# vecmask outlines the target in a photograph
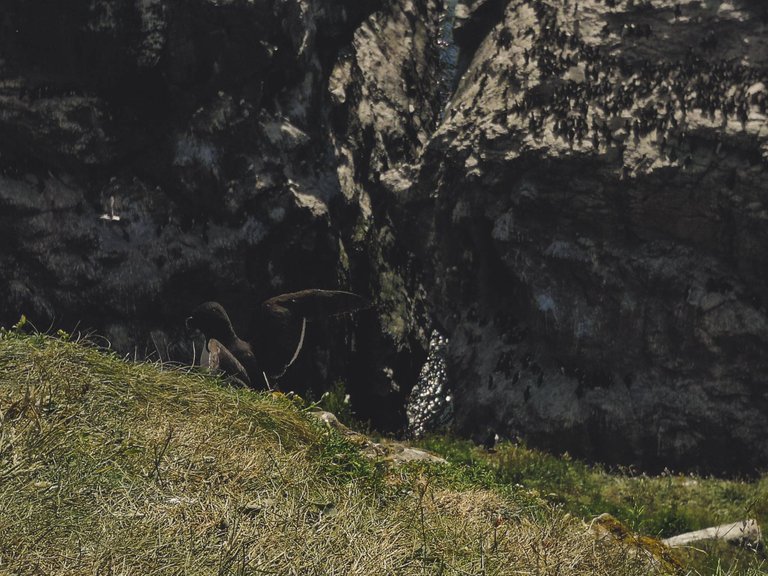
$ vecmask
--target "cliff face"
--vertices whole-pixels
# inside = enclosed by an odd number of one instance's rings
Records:
[[[416,329],[422,311],[389,221],[386,197],[374,197],[370,188],[382,166],[416,156],[434,119],[437,4],[426,1],[246,1],[106,0],[66,3],[12,0],[3,6],[0,52],[0,264],[0,320],[7,325],[24,313],[42,330],[49,326],[93,328],[122,353],[157,353],[164,359],[191,361],[192,350],[182,322],[194,306],[207,298],[224,302],[240,331],[248,334],[254,305],[273,294],[308,287],[352,289],[373,299],[377,310],[361,314],[356,324],[343,318],[311,327],[307,353],[282,382],[287,389],[319,388],[338,377],[363,386],[357,402],[394,407],[379,423],[395,427],[402,419],[403,394],[396,383],[416,378],[426,337]]]
[[[349,288],[372,298],[376,310],[314,327],[308,352],[286,376],[284,387],[305,390],[343,377],[351,384],[356,410],[384,428],[403,423],[403,402],[425,356],[430,314],[451,342],[447,355],[457,429],[463,433],[524,437],[533,444],[612,462],[748,470],[768,463],[766,287],[768,283],[766,68],[768,11],[759,1],[675,2],[668,0],[465,0],[457,5],[454,36],[459,48],[457,85],[451,84],[449,51],[438,0],[218,0],[107,0],[61,3],[11,0],[0,18],[0,291],[0,322],[14,322],[23,311],[39,325],[93,327],[119,350],[189,361],[193,352],[181,328],[189,310],[203,299],[219,299],[230,309],[241,332],[250,331],[254,304],[275,293],[312,286]]]
[[[414,226],[431,277],[440,320],[451,332],[451,379],[456,387],[457,426],[465,433],[482,434],[487,423],[507,436],[521,435],[532,443],[608,461],[721,470],[766,465],[768,448],[761,440],[768,431],[768,319],[766,315],[768,226],[768,125],[766,114],[766,10],[760,2],[725,3],[645,1],[487,2],[459,5],[457,35],[465,69],[439,128],[415,170],[414,186],[404,192],[410,209],[433,222],[429,230]]]

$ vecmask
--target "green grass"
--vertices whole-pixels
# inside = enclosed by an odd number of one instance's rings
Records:
[[[423,575],[457,575],[557,574],[622,576],[687,572],[654,540],[592,524],[590,491],[596,489],[605,502],[624,499],[605,489],[598,470],[510,446],[490,456],[457,440],[435,439],[431,444],[457,462],[449,465],[414,463],[403,465],[365,456],[353,440],[317,422],[299,398],[234,389],[212,376],[177,367],[129,362],[85,344],[47,336],[0,330],[0,575],[126,574]]]
[[[282,395],[236,390],[205,374],[167,366],[131,363],[87,345],[60,338],[1,331],[0,344],[0,574],[319,574],[367,575],[478,574],[648,574],[649,558],[631,546],[596,534],[587,524],[526,490],[501,484],[484,470],[468,471],[463,466],[399,465],[365,457],[352,441],[316,422],[298,402]]]
[[[763,526],[768,525],[768,476],[752,482],[688,475],[667,474],[656,476],[631,474],[625,471],[609,471],[600,466],[590,466],[566,455],[556,456],[518,444],[502,443],[491,453],[467,441],[444,437],[432,437],[422,441],[421,445],[442,455],[456,464],[462,464],[475,471],[483,470],[497,482],[521,486],[534,491],[547,501],[581,517],[591,518],[608,512],[638,534],[661,538],[716,525],[754,518]],[[705,574],[768,574],[768,565],[763,554],[716,544],[705,544],[683,555],[692,570]]]

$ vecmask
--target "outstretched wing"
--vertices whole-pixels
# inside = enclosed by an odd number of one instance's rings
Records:
[[[329,290],[310,289],[297,292],[285,294],[271,298],[263,303],[259,312],[258,333],[255,337],[261,354],[259,359],[269,377],[280,377],[297,358],[304,344],[308,320],[352,312],[369,307],[367,301],[354,293]]]
[[[208,367],[211,372],[216,373],[221,373],[231,378],[236,382],[249,387],[251,386],[251,382],[246,370],[243,366],[227,348],[216,339],[210,339],[207,344],[208,352]]]
[[[292,313],[301,315],[309,320],[346,313],[350,313],[362,309],[368,308],[370,305],[365,299],[358,295],[350,292],[331,290],[308,289],[302,291],[284,294],[271,298],[263,303],[262,307],[267,309],[284,308]]]

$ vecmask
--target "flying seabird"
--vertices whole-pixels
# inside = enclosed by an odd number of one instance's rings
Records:
[[[115,201],[114,196],[110,196],[109,207],[108,212],[101,215],[100,218],[101,220],[116,221],[120,221],[121,217],[115,213]]]
[[[307,321],[344,313],[350,313],[370,306],[366,300],[351,292],[328,290],[308,289],[302,291],[284,294],[268,299],[259,306],[254,336],[247,341],[238,337],[223,306],[216,302],[206,302],[196,307],[186,322],[187,328],[200,330],[205,335],[209,369],[213,371],[224,373],[236,381],[252,388],[261,389],[269,386],[269,378],[276,379],[283,375],[289,366],[295,362],[304,344]]]

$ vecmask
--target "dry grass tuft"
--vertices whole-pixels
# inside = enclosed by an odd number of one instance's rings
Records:
[[[47,337],[1,332],[0,343],[0,574],[145,574],[448,575],[554,574],[616,576],[654,573],[654,563],[629,553],[619,541],[597,537],[589,526],[519,489],[468,488],[440,466],[410,465],[390,469],[360,456],[358,449],[334,431],[320,428],[286,397],[230,389],[202,374],[154,365],[128,363],[87,346]]]

